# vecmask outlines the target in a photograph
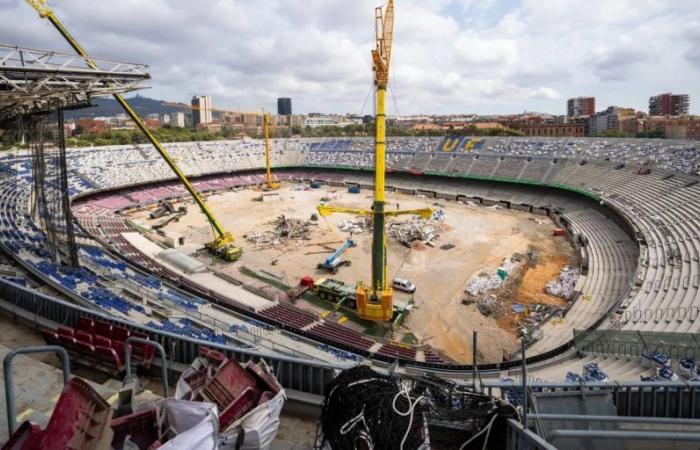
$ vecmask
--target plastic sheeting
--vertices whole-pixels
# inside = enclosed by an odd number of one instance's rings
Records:
[[[200,261],[173,249],[161,251],[157,256],[188,274],[205,272],[208,270],[205,264]]]
[[[281,390],[270,400],[252,410],[240,419],[232,424],[229,428],[222,433],[221,443],[219,448],[223,450],[232,450],[238,448],[245,450],[264,449],[269,447],[275,439],[279,426],[280,421],[279,417],[286,397],[285,391]],[[235,446],[241,432],[245,433],[242,445],[238,447]]]
[[[489,275],[478,275],[471,278],[468,283],[465,289],[465,292],[471,295],[476,296],[500,288],[504,282],[509,273],[511,273],[517,261],[512,258],[507,258],[497,269],[495,274]]]
[[[177,435],[166,443],[159,449],[176,450],[207,450],[219,448],[218,414],[216,405],[199,402],[193,402],[169,398],[161,401],[158,405],[158,422],[167,422],[171,430]]]
[[[273,398],[251,410],[238,420],[232,423],[226,430],[222,430],[218,448],[225,450],[230,450],[238,448],[245,450],[260,449],[268,448],[275,439],[279,426],[279,417],[286,398],[286,394],[283,388]],[[196,368],[188,368],[181,376],[176,384],[175,399],[187,398],[191,392],[191,388],[185,380],[196,372]],[[243,433],[243,441],[240,447],[235,447],[241,433]],[[198,366],[200,361],[196,359],[193,365]]]
[[[562,269],[558,278],[547,283],[545,288],[546,292],[552,295],[570,300],[573,296],[574,288],[579,277],[579,270],[567,266]]]

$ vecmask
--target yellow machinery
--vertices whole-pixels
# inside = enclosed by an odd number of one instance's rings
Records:
[[[146,126],[139,116],[128,104],[120,94],[113,94],[115,99],[143,133],[183,184],[207,218],[215,232],[215,240],[206,244],[206,248],[215,255],[227,261],[236,261],[242,254],[242,250],[233,244],[234,238],[230,232],[225,231],[212,212],[207,206],[202,196],[198,193],[170,155]],[[91,67],[97,69],[96,65],[90,60],[86,52],[72,36],[46,4],[46,0],[26,0],[38,13],[40,17],[48,19],[78,54],[86,59]]]
[[[322,216],[337,212],[371,216],[373,221],[372,266],[372,284],[368,286],[358,282],[356,293],[358,317],[370,320],[383,321],[391,320],[393,315],[393,291],[387,280],[387,261],[385,223],[386,216],[394,216],[404,214],[412,214],[427,218],[433,214],[431,209],[385,212],[385,175],[386,153],[386,93],[388,81],[393,32],[394,12],[393,0],[389,0],[384,10],[379,6],[375,10],[376,47],[372,52],[374,79],[376,90],[375,178],[373,203],[370,211],[328,206],[318,206],[318,212]]]
[[[269,131],[271,124],[271,115],[263,110],[263,113],[234,111],[222,109],[213,108],[210,110],[219,112],[237,114],[242,114],[256,116],[262,116],[265,155],[266,175],[266,181],[263,189],[268,191],[278,189],[281,184],[274,179],[271,172],[270,153]],[[180,103],[169,103],[167,102],[163,105],[173,107],[194,110],[199,108],[196,106],[192,106]]]
[[[263,129],[264,141],[265,153],[266,175],[266,184],[264,187],[265,190],[274,190],[279,189],[280,183],[273,179],[271,172],[270,154],[269,131],[271,117],[270,114],[265,112],[263,115]]]

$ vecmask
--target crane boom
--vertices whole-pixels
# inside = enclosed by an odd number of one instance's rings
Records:
[[[372,210],[367,210],[323,205],[317,207],[318,214],[323,217],[328,216],[334,213],[342,213],[368,217],[372,216]],[[395,217],[401,215],[415,215],[425,219],[432,217],[433,211],[431,208],[422,208],[418,209],[386,211],[384,211],[385,216]]]
[[[112,94],[115,99],[134,122],[139,129],[147,138],[185,187],[207,218],[215,232],[216,240],[206,245],[209,249],[228,260],[237,260],[242,253],[241,249],[231,245],[234,240],[233,235],[229,232],[225,231],[203,199],[170,155],[148,128],[143,121],[120,94]],[[80,56],[84,57],[88,65],[94,69],[98,69],[96,65],[82,47],[73,37],[53,12],[46,4],[46,0],[26,0],[29,5],[36,10],[40,17],[48,19],[52,24]]]

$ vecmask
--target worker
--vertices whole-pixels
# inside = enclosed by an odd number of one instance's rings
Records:
[[[400,208],[399,202],[397,202],[396,205],[396,209],[399,210]]]

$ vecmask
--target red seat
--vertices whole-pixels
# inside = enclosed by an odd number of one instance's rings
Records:
[[[59,334],[58,336],[59,344],[68,350],[74,350],[76,347],[76,339],[70,336]]]
[[[75,337],[77,341],[82,342],[93,345],[93,335],[88,333],[84,331],[76,331],[75,333]]]
[[[71,328],[67,327],[59,326],[57,330],[57,334],[59,335],[63,335],[67,336],[74,337],[74,330]]]
[[[58,345],[59,343],[58,339],[58,335],[52,331],[48,330],[42,330],[42,335],[46,341],[47,345]]]
[[[121,358],[114,349],[105,347],[95,347],[96,354],[99,358],[100,362],[107,367],[118,372],[120,372],[123,368],[123,363]]]
[[[80,317],[77,322],[76,328],[79,330],[83,331],[90,334],[94,334],[95,330],[95,325],[92,319],[91,319],[87,317]]]
[[[88,343],[77,340],[76,345],[77,349],[80,355],[88,359],[92,359],[96,358],[95,347]]]
[[[98,335],[94,335],[93,338],[93,344],[96,346],[101,346],[110,348],[111,346],[111,340],[103,336]]]
[[[123,359],[125,355],[125,343],[117,341],[111,341],[111,345],[110,347],[115,350],[121,359]]]
[[[131,346],[132,360],[137,364],[143,366],[141,367],[149,368],[155,353],[155,347],[151,345],[144,344],[138,343],[132,343]],[[147,335],[143,333],[139,332],[134,332],[130,335],[136,337],[148,340],[149,339]]]
[[[109,323],[101,321],[96,321],[94,322],[95,334],[106,337],[106,338],[110,338],[112,326]]]
[[[112,329],[111,334],[109,337],[113,340],[124,342],[126,341],[130,334],[128,329],[118,326],[113,326]]]

